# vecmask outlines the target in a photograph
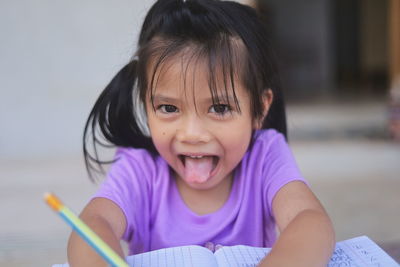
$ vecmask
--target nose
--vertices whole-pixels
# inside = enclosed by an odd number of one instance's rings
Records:
[[[182,118],[182,121],[176,133],[176,139],[180,142],[191,144],[206,143],[211,140],[211,136],[204,122],[198,116],[194,115],[193,116],[189,116],[185,118]]]

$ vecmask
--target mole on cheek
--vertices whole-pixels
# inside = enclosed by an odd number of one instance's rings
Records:
[[[162,135],[165,135],[165,132],[163,132]]]

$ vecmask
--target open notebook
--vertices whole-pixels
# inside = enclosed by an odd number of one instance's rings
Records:
[[[130,256],[126,258],[129,265],[135,267],[160,267],[164,266],[185,267],[256,267],[261,260],[270,250],[269,248],[261,248],[239,245],[228,247],[230,246],[223,247],[212,253],[209,249],[199,246],[186,246],[162,249],[136,255]],[[337,243],[335,250],[327,267],[337,267],[341,266],[352,267],[367,267],[371,266],[378,267],[399,267],[399,265],[375,243],[366,236],[362,236],[342,241]],[[59,265],[53,265],[53,267],[68,267],[68,263]]]

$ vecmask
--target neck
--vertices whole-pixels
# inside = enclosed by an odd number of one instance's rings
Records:
[[[195,189],[188,186],[182,179],[177,177],[174,175],[178,190],[184,203],[195,213],[199,215],[204,215],[212,213],[218,211],[226,202],[229,198],[232,186],[233,180],[233,174],[231,174],[224,179],[218,184],[209,189]]]

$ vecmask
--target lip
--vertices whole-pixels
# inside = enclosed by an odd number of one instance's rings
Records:
[[[195,152],[196,153],[186,152],[188,153],[185,152],[181,153],[178,153],[178,156],[214,156],[219,157],[218,155],[209,153],[205,153]]]

